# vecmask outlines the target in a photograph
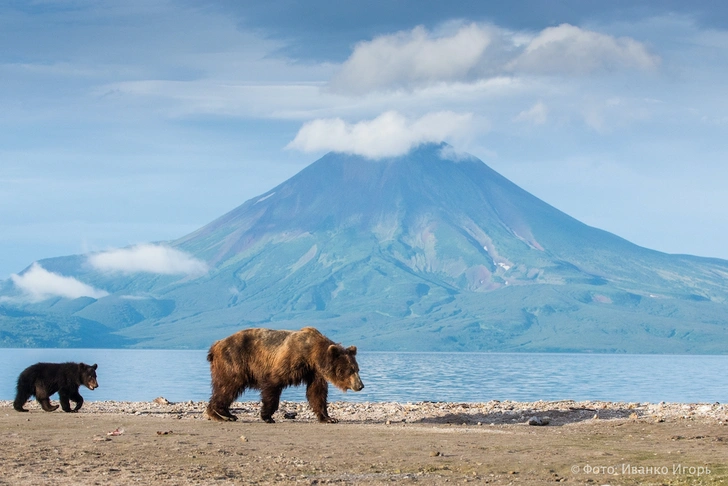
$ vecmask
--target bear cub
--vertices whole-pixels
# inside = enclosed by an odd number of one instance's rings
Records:
[[[306,394],[309,404],[320,422],[337,423],[336,419],[328,416],[327,405],[328,381],[344,391],[351,389],[357,392],[364,388],[360,378],[355,345],[345,348],[327,338],[315,328],[305,327],[299,331],[275,330],[255,328],[243,330],[216,342],[211,346],[207,358],[210,363],[212,383],[212,394],[206,413],[209,419],[220,421],[233,421],[238,419],[230,411],[229,407],[235,399],[247,389],[257,389],[261,391],[261,419],[268,423],[274,423],[272,416],[278,409],[281,393],[284,388],[305,383],[307,387]]]
[[[81,384],[92,390],[98,387],[96,371],[97,364],[89,365],[82,363],[66,362],[68,363],[38,363],[28,367],[18,376],[17,391],[13,406],[17,412],[25,412],[29,411],[23,408],[29,398],[34,395],[44,411],[51,412],[57,409],[59,405],[52,405],[49,398],[58,391],[61,408],[65,412],[77,412],[83,404],[83,399],[78,391]],[[75,408],[71,409],[69,400],[76,403]]]

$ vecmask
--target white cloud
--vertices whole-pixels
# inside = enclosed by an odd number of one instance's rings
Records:
[[[548,109],[543,102],[539,101],[533,106],[529,109],[521,112],[514,118],[515,121],[528,122],[536,125],[540,125],[544,124],[547,120],[548,113]]]
[[[29,270],[22,275],[12,274],[10,278],[15,286],[21,290],[32,301],[39,301],[58,296],[73,299],[86,296],[97,299],[109,295],[108,292],[90,286],[74,278],[47,271],[37,263],[33,263]]]
[[[190,81],[164,80],[148,80],[126,81],[107,84],[94,90],[95,95],[111,104],[115,103],[125,105],[136,99],[142,100],[146,104],[153,103],[156,109],[170,117],[184,117],[193,115],[210,114],[247,117],[296,119],[301,117],[300,113],[320,109],[322,105],[333,104],[332,95],[327,95],[321,91],[322,82],[312,83],[293,82],[276,84],[264,84],[233,82],[212,79]]]
[[[530,41],[521,55],[508,64],[508,68],[516,72],[525,72],[539,74],[569,75],[628,69],[653,70],[657,68],[660,62],[659,56],[650,54],[645,45],[629,37],[616,37],[587,30],[567,24],[562,24],[558,26],[546,28]]]
[[[588,30],[567,24],[547,28],[532,37],[495,26],[472,23],[443,35],[436,35],[421,27],[390,35],[384,35],[356,45],[351,55],[331,79],[329,85],[330,90],[337,93],[359,95],[377,91],[422,89],[439,83],[473,83],[494,77],[527,74],[540,74],[570,76],[629,69],[653,70],[660,64],[660,57],[650,53],[644,44],[628,37],[617,37]]]
[[[89,263],[97,270],[109,272],[135,273],[140,272],[170,275],[176,274],[199,275],[206,273],[208,268],[205,262],[201,261],[182,251],[162,245],[142,244],[128,248],[117,249],[95,254],[88,257]]]
[[[339,118],[314,120],[304,124],[287,148],[297,149],[305,152],[334,151],[362,155],[373,159],[404,154],[417,145],[427,142],[440,142],[454,136],[462,136],[466,134],[471,124],[473,116],[468,113],[462,114],[446,111],[427,114],[415,120],[410,120],[395,111],[388,111],[371,120],[350,124]]]
[[[357,44],[352,54],[331,81],[330,87],[334,92],[354,93],[359,94],[383,88],[408,87],[442,81],[454,81],[466,78],[480,61],[491,40],[491,30],[473,23],[462,27],[450,36],[434,37],[421,26],[417,27],[412,30],[378,37],[370,41]]]
[[[445,145],[440,149],[439,154],[440,158],[444,160],[452,161],[456,162],[469,161],[478,161],[478,158],[466,152],[459,151],[454,147],[450,145]]]

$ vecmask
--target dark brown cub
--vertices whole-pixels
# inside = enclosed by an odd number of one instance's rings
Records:
[[[83,398],[78,391],[80,386],[83,385],[92,390],[98,387],[96,371],[98,364],[88,365],[81,363],[68,362],[66,363],[37,363],[27,368],[20,374],[17,384],[17,391],[13,406],[16,411],[27,412],[28,410],[23,408],[29,398],[33,395],[44,410],[50,412],[57,409],[59,405],[51,405],[50,396],[58,392],[62,410],[66,412],[77,412],[83,404]],[[71,409],[70,401],[76,402],[75,408]]]

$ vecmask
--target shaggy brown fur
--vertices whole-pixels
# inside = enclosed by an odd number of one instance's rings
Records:
[[[49,397],[58,391],[61,407],[64,412],[77,412],[83,404],[83,399],[78,390],[81,384],[92,390],[98,387],[96,371],[97,365],[87,365],[83,363],[67,362],[69,363],[37,363],[27,368],[20,374],[17,384],[17,393],[13,405],[15,410],[21,412],[28,412],[23,407],[29,398],[34,395],[44,411],[50,412],[57,409],[59,405],[51,405]],[[70,401],[76,402],[75,409],[70,409]]]
[[[278,408],[281,392],[286,387],[307,384],[306,396],[310,405],[320,422],[336,423],[336,419],[329,417],[327,407],[328,381],[344,391],[348,389],[359,391],[364,387],[360,379],[355,346],[345,348],[327,338],[315,328],[306,327],[298,331],[259,329],[245,329],[214,343],[210,348],[207,358],[210,363],[212,382],[212,395],[207,410],[207,417],[213,420],[224,421],[237,419],[229,410],[230,404],[247,389],[259,389],[261,393],[261,417],[265,422],[274,423],[272,415]]]

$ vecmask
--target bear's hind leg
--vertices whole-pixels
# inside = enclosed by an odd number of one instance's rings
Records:
[[[278,409],[282,387],[278,386],[272,386],[270,387],[264,387],[261,391],[261,399],[262,403],[261,412],[261,418],[267,423],[276,423],[272,416]]]
[[[52,405],[49,398],[46,396],[42,396],[36,395],[36,399],[41,406],[44,411],[48,412],[52,412],[58,409],[60,407],[57,405]]]
[[[19,388],[14,401],[13,406],[14,409],[19,412],[28,412],[28,410],[24,408],[25,404],[32,395],[32,393],[26,391]]]
[[[237,417],[229,411],[229,407],[216,402],[214,398],[211,398],[206,410],[206,414],[209,419],[217,421],[237,421]]]
[[[52,405],[49,399],[50,398],[39,399],[38,397],[37,400],[41,406],[44,411],[48,412],[52,412],[58,409],[60,407],[57,405]]]
[[[35,388],[32,379],[28,378],[25,372],[20,375],[18,379],[16,389],[16,396],[13,405],[14,409],[19,412],[27,412],[29,411],[23,407],[26,403],[35,393]]]
[[[228,421],[236,421],[237,417],[233,415],[229,412],[225,410],[220,410],[216,408],[211,404],[209,403],[205,413],[208,419],[221,422]]]
[[[53,394],[48,392],[50,391],[46,389],[46,387],[39,383],[36,383],[35,394],[36,399],[41,406],[44,411],[49,412],[54,411],[60,407],[57,405],[52,405],[49,398]]]
[[[213,381],[213,391],[206,412],[209,419],[219,421],[236,421],[237,417],[230,412],[229,408],[232,403],[244,390],[244,386],[239,388],[224,385]]]

